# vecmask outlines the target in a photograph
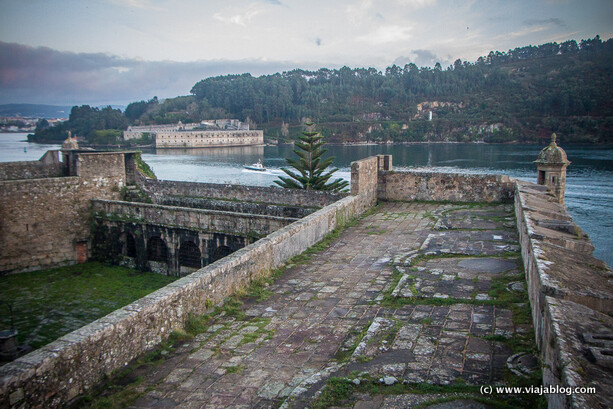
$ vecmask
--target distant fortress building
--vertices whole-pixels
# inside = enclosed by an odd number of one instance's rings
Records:
[[[180,120],[178,124],[166,125],[132,126],[122,133],[124,140],[136,139],[140,138],[145,134],[150,134],[155,137],[155,144],[157,148],[196,148],[230,146],[242,146],[259,145],[264,143],[263,130],[250,130],[249,125],[236,119],[223,119],[184,124]]]

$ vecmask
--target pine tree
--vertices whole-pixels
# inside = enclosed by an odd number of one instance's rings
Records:
[[[334,157],[323,159],[322,156],[328,150],[322,148],[324,144],[323,137],[320,133],[312,131],[313,127],[313,123],[306,123],[307,129],[295,144],[294,154],[298,155],[299,159],[286,158],[287,163],[297,171],[296,173],[283,167],[281,170],[286,173],[289,177],[280,176],[275,183],[282,187],[287,188],[319,190],[333,191],[337,192],[342,191],[347,187],[349,183],[342,179],[337,179],[330,183],[327,183],[337,168],[326,170],[332,164]]]

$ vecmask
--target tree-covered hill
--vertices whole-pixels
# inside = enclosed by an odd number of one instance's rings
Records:
[[[329,142],[388,141],[402,142],[423,141],[533,142],[557,132],[565,143],[613,143],[613,39],[604,42],[597,36],[592,39],[523,47],[505,52],[492,52],[473,63],[459,60],[449,67],[418,67],[413,64],[389,67],[383,72],[370,68],[320,69],[316,71],[297,70],[258,77],[249,74],[220,76],[203,79],[194,85],[190,95],[159,101],[156,97],[128,105],[124,114],[124,122],[118,121],[111,125],[106,119],[116,115],[109,109],[93,111],[87,106],[78,108],[78,113],[88,114],[71,117],[62,130],[93,138],[97,129],[125,129],[128,123],[137,125],[161,123],[194,122],[206,119],[235,118],[256,124],[270,139],[291,140],[301,132],[300,124],[307,118],[317,123]],[[61,133],[46,130],[47,134],[57,136]]]
[[[578,44],[574,41],[518,48],[505,53],[493,52],[474,63],[458,61],[444,70],[438,63],[434,68],[419,68],[413,64],[389,67],[383,73],[373,69],[352,69],[345,67],[338,70],[321,69],[314,72],[299,70],[256,78],[246,74],[208,78],[197,83],[191,91],[199,108],[223,109],[224,114],[244,119],[248,117],[265,127],[281,122],[296,123],[305,117],[313,118],[337,141],[360,140],[391,140],[396,141],[439,140],[533,141],[540,137],[547,137],[556,130],[568,142],[612,142],[613,120],[612,92],[613,78],[613,40],[603,42],[597,37]],[[427,120],[432,110],[432,121]]]

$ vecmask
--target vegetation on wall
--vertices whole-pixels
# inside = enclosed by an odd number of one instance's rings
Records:
[[[151,179],[157,179],[156,175],[155,174],[149,165],[143,160],[142,159],[141,152],[136,152],[134,156],[138,171],[142,174]]]

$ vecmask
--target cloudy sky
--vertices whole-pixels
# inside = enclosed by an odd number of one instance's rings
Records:
[[[381,70],[393,64],[403,65],[412,62],[420,66],[433,66],[437,61],[446,67],[458,58],[472,62],[493,50],[503,51],[522,46],[591,38],[598,34],[605,40],[613,36],[613,0],[259,0],[0,0],[0,103],[91,104],[123,104],[156,96],[161,98],[187,94],[197,81],[208,76],[248,72],[259,75],[302,68],[374,67]]]

